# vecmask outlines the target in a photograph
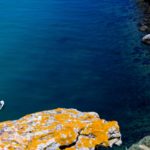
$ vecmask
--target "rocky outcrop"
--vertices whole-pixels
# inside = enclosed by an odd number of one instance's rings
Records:
[[[145,137],[137,143],[132,145],[128,150],[150,150],[150,136],[147,136]]]
[[[138,4],[140,8],[141,10],[142,8],[143,14],[143,19],[140,21],[139,26],[139,30],[142,32],[150,32],[150,1],[148,0],[138,0]]]
[[[119,127],[117,121],[112,121],[108,122],[102,119],[100,119],[98,114],[94,112],[81,112],[77,110],[73,109],[67,109],[60,108],[52,110],[40,112],[28,115],[18,120],[14,121],[8,121],[0,123],[0,150],[94,150],[98,146],[110,147],[114,145],[121,145],[121,135],[119,131]]]
[[[143,13],[143,18],[139,23],[139,30],[142,32],[146,33],[150,33],[150,0],[138,0],[139,7],[142,9]],[[149,34],[147,35],[142,38],[142,42],[146,44],[150,44],[150,41],[148,35],[149,37]]]

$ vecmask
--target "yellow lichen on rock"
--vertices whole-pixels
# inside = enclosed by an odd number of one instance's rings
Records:
[[[9,121],[0,123],[0,150],[64,150],[62,149],[69,150],[90,150],[88,149],[94,150],[96,146],[112,146],[113,144],[120,145],[121,143],[121,137],[118,124],[116,121],[112,121],[108,122],[104,120],[99,118],[98,114],[93,112],[81,112],[75,109],[68,109],[58,108],[53,110],[40,112],[28,115],[18,120],[14,121]]]

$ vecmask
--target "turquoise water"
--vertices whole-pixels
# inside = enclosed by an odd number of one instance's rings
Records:
[[[73,1],[65,0],[25,0],[19,1],[1,0],[0,3],[0,92],[0,98],[5,100],[6,104],[5,108],[0,113],[0,120],[16,119],[28,113],[59,107],[74,108],[84,111],[95,111],[99,113],[101,117],[110,120],[118,120],[120,124],[124,142],[129,144],[136,141],[145,135],[150,134],[150,121],[148,121],[150,113],[149,108],[150,74],[149,47],[142,45],[140,39],[142,35],[138,32],[137,25],[137,21],[140,15],[140,11],[137,8],[134,1],[130,0],[71,0]]]

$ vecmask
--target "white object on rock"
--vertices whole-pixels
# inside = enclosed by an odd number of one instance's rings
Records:
[[[1,100],[0,103],[0,111],[2,109],[5,103],[4,100]]]
[[[146,44],[150,44],[150,34],[145,35],[142,39],[142,42]]]

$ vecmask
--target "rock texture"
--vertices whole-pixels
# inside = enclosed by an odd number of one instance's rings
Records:
[[[150,39],[148,38],[145,39],[146,36],[148,36],[150,32],[150,0],[136,0],[138,1],[138,5],[140,8],[141,10],[142,8],[143,13],[143,17],[141,18],[143,18],[139,23],[139,29],[140,31],[148,34],[148,35],[146,35],[142,38],[142,42],[146,44],[150,44]]]
[[[136,0],[138,1],[138,5],[141,10],[142,8],[143,14],[143,18],[140,22],[139,25],[139,29],[141,32],[145,32],[149,33],[150,31],[150,1],[148,0]]]
[[[142,39],[142,42],[146,44],[150,44],[150,34],[145,35]]]
[[[0,123],[0,150],[94,150],[98,146],[110,147],[114,144],[119,145],[121,144],[121,137],[118,124],[116,121],[112,121],[108,122],[104,120],[99,118],[98,114],[93,112],[85,113],[87,112],[81,112],[74,109],[68,109],[58,108],[53,110],[40,112],[28,115],[18,120],[14,121],[8,121]]]
[[[145,137],[137,143],[132,145],[128,150],[150,150],[150,136],[147,136]]]

